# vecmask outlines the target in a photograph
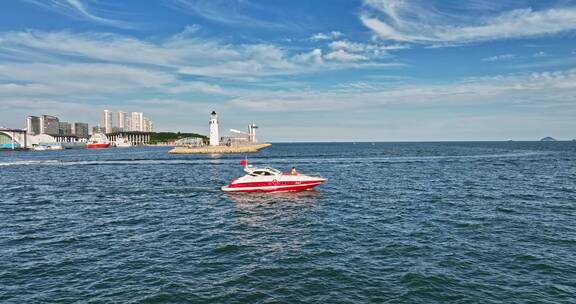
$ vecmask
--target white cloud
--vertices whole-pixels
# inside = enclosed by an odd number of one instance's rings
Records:
[[[345,40],[338,40],[329,43],[328,47],[333,50],[333,53],[342,53],[342,52],[354,54],[358,59],[374,59],[383,58],[390,55],[389,52],[392,50],[406,49],[408,47],[404,45],[396,44],[387,45],[379,44],[373,44],[354,42],[349,41]]]
[[[310,37],[309,40],[315,41],[330,40],[336,39],[342,37],[344,34],[338,31],[330,31],[332,32],[324,33],[317,33]]]
[[[0,87],[0,95],[13,94],[20,96],[63,95],[72,94],[106,94],[130,91],[137,89],[160,89],[177,81],[171,74],[162,72],[113,64],[83,63],[57,64],[31,63],[10,63],[8,64],[0,64],[0,79],[7,83]]]
[[[48,32],[42,31],[0,32],[0,104],[8,106],[13,113],[28,113],[28,110],[14,106],[13,100],[34,100],[39,110],[44,111],[44,101],[57,100],[82,104],[91,102],[103,107],[109,104],[123,104],[132,99],[148,100],[151,96],[162,100],[194,98],[198,95],[210,95],[205,99],[223,101],[234,96],[245,96],[248,91],[263,90],[265,84],[278,83],[282,76],[348,69],[363,69],[396,67],[400,64],[366,60],[361,55],[334,49],[327,53],[319,48],[296,51],[289,47],[262,43],[233,45],[214,39],[204,39],[195,35],[199,27],[190,26],[180,33],[162,40],[144,40],[116,34],[102,33],[75,33],[67,31]],[[55,107],[53,114],[67,110],[65,106]],[[239,89],[248,83],[257,89]],[[277,84],[271,87],[277,88],[281,85]]]
[[[346,51],[341,49],[328,53],[326,56],[327,59],[339,61],[350,62],[356,61],[367,60],[368,58],[362,55],[355,54],[346,52]]]
[[[484,14],[473,11],[474,16],[467,17],[440,10],[430,3],[419,0],[412,1],[392,0],[364,0],[364,10],[360,16],[362,23],[373,31],[383,39],[421,43],[452,43],[481,41],[547,35],[576,30],[576,7],[553,8],[538,10],[527,8],[513,9],[496,15],[492,10],[484,11]],[[479,2],[485,2],[488,6],[488,1],[480,0]]]
[[[91,61],[95,63],[112,63],[156,69],[167,70],[174,74],[180,73],[200,77],[227,78],[235,80],[253,80],[263,76],[278,75],[292,75],[329,70],[367,68],[373,67],[375,62],[366,61],[361,65],[352,66],[348,64],[353,59],[359,60],[365,57],[378,61],[385,52],[399,46],[374,46],[349,43],[348,49],[361,46],[364,53],[347,56],[352,51],[336,52],[329,56],[325,54],[318,48],[298,53],[287,47],[269,44],[247,44],[233,45],[212,39],[203,39],[190,35],[190,31],[196,31],[194,26],[179,34],[161,41],[148,41],[115,34],[99,33],[91,33],[77,34],[69,32],[49,32],[33,31],[0,33],[0,61],[3,57],[14,61],[37,62],[62,62]]]
[[[209,94],[225,94],[225,90],[220,86],[204,82],[196,81],[185,83],[180,83],[176,85],[170,85],[166,87],[163,91],[174,94],[190,92],[197,92]]]
[[[305,64],[309,63],[318,64],[319,64],[323,63],[323,59],[322,50],[317,48],[317,49],[312,50],[311,52],[298,54],[299,55],[294,56],[294,60],[297,62]]]
[[[230,101],[231,105],[255,111],[273,112],[296,111],[341,111],[357,109],[369,109],[376,110],[380,107],[405,107],[410,108],[426,106],[428,107],[453,105],[522,104],[532,105],[539,104],[555,104],[576,106],[572,94],[576,88],[576,70],[570,70],[516,75],[504,75],[491,77],[469,78],[458,82],[446,84],[414,85],[402,85],[394,87],[383,86],[379,88],[374,84],[370,84],[368,89],[365,83],[360,85],[356,83],[341,90],[337,89],[308,91],[283,91],[252,93],[245,94]]]
[[[169,66],[179,66],[189,61],[194,62],[239,57],[238,53],[230,46],[213,41],[182,37],[178,37],[155,43],[114,34],[102,33],[96,33],[76,34],[63,31],[55,32],[27,31],[25,32],[9,32],[0,34],[0,52],[17,49],[42,56],[75,56],[80,58],[110,62],[114,62],[126,64],[139,64]]]
[[[501,55],[497,55],[481,59],[482,61],[489,62],[504,61],[513,59],[517,57],[515,54],[503,54]]]

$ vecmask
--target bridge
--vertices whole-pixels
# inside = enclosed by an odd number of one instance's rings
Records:
[[[10,149],[14,150],[19,149],[23,149],[27,148],[27,131],[24,129],[0,128],[0,149]]]

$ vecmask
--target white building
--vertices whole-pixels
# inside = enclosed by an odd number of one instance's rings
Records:
[[[27,131],[29,135],[36,135],[41,133],[41,121],[39,117],[35,116],[28,116],[27,119]]]
[[[153,132],[153,124],[151,120],[145,117],[143,119],[144,123],[143,124],[143,130],[141,131],[149,132]]]
[[[131,126],[130,131],[144,131],[144,117],[142,112],[132,112],[131,115]]]
[[[123,131],[129,131],[130,129],[130,118],[128,117],[126,112],[122,111],[118,111],[117,114],[117,118],[116,123],[117,123],[116,127]]]
[[[40,134],[57,135],[59,134],[59,120],[57,117],[48,115],[44,115],[40,116]]]
[[[212,111],[211,116],[209,123],[210,128],[209,129],[209,145],[212,146],[218,146],[219,144],[219,133],[217,115],[215,111]]]
[[[89,125],[86,123],[76,122],[72,124],[72,133],[75,135],[79,137],[89,137]]]
[[[101,121],[101,126],[105,129],[105,133],[111,133],[113,129],[112,115],[112,111],[106,110],[104,110],[102,114]]]

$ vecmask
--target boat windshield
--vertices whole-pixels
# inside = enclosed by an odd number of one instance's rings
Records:
[[[265,168],[274,174],[274,175],[278,175],[282,173],[282,172],[276,169],[269,167]]]
[[[268,176],[273,175],[272,173],[264,170],[256,170],[258,171],[254,171],[249,175],[256,176]]]
[[[254,176],[265,176],[280,175],[281,173],[280,171],[273,168],[267,167],[266,168],[254,170],[249,172],[249,175]]]

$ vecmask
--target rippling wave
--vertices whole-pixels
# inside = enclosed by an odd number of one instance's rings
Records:
[[[572,303],[576,297],[576,143],[501,143],[405,143],[277,144],[248,158],[253,163],[287,169],[294,165],[302,172],[317,172],[329,180],[312,192],[269,194],[229,194],[218,189],[241,174],[240,156],[171,155],[163,148],[13,152],[0,153],[0,303],[168,303],[470,303]]]

